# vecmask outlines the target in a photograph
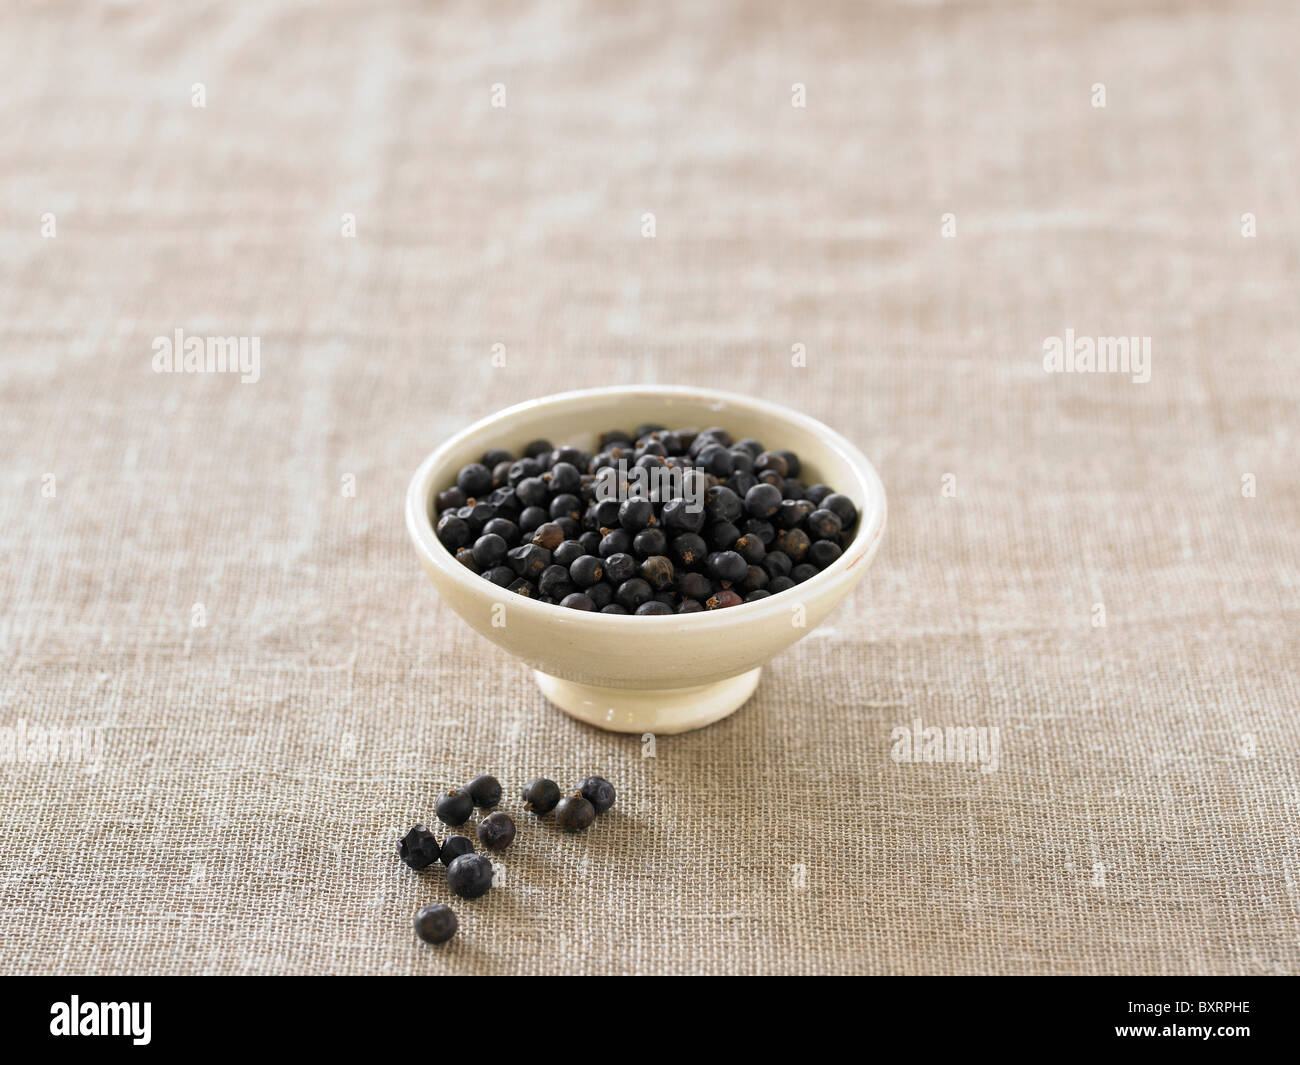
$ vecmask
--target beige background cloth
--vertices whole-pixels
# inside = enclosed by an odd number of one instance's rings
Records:
[[[6,11],[0,46],[2,457],[0,726],[101,728],[99,762],[0,764],[0,969],[20,973],[1283,973],[1300,969],[1297,398],[1300,79],[1295,6],[886,4],[483,4],[40,5]],[[418,461],[452,431],[507,404],[566,388],[633,381],[698,384],[783,400],[849,434],[878,465],[890,493],[891,523],[873,572],[832,620],[769,665],[753,702],[721,725],[646,745],[575,724],[543,702],[524,668],[469,631],[433,594],[402,526],[403,491]],[[459,910],[461,935],[441,950],[414,941],[410,915],[446,887],[397,863],[395,835],[431,814],[436,793],[485,769],[515,794],[525,777],[603,771],[619,788],[618,806],[584,837],[561,837],[523,816],[501,888]],[[152,373],[153,338],[186,333],[260,337],[260,379]],[[1152,337],[1152,378],[1043,372],[1043,342],[1065,333]],[[890,730],[913,723],[1000,729],[999,768],[894,762]]]

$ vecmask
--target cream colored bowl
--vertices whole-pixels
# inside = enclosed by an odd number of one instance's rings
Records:
[[[638,733],[674,733],[705,726],[735,711],[756,689],[762,664],[818,626],[863,577],[879,545],[885,525],[887,498],[877,472],[855,446],[820,422],[782,406],[744,396],[679,387],[645,385],[568,392],[525,402],[479,421],[452,437],[424,460],[410,482],[406,506],[407,526],[427,572],[442,597],[473,629],[531,667],[546,698],[570,715],[605,729]],[[793,588],[757,602],[714,611],[668,616],[608,615],[537,602],[497,586],[461,565],[436,539],[432,517],[434,495],[453,484],[458,470],[495,446],[517,452],[537,437],[596,451],[600,432],[647,423],[702,429],[718,424],[738,439],[753,436],[771,447],[793,450],[801,459],[804,484],[825,483],[853,499],[861,515],[852,541],[832,566]]]

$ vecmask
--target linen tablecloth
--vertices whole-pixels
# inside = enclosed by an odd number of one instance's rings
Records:
[[[0,602],[0,968],[12,973],[1283,973],[1300,969],[1300,551],[1297,477],[1300,21],[1293,5],[1076,4],[488,4],[47,4],[6,10],[0,32],[0,383],[2,479]],[[412,470],[447,434],[510,403],[563,389],[631,382],[685,383],[774,398],[844,431],[879,467],[890,497],[890,525],[872,572],[831,621],[770,663],[754,700],[716,727],[652,742],[587,729],[545,704],[524,668],[470,631],[432,592],[406,536],[402,498]],[[511,811],[524,779],[604,773],[619,789],[616,808],[585,835],[565,838],[525,816],[490,896],[457,906],[461,934],[443,949],[417,943],[410,917],[446,887],[396,861],[395,836],[431,814],[436,793],[483,770],[502,778]],[[256,372],[158,372],[177,332],[243,340]],[[925,729],[985,729],[997,761],[906,760]],[[1111,373],[1119,337],[1147,366]]]

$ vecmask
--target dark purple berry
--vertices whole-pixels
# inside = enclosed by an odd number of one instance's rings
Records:
[[[704,538],[695,533],[683,533],[675,538],[670,546],[674,556],[683,566],[692,566],[697,564],[707,556],[708,548]]]
[[[767,553],[764,545],[758,537],[752,534],[744,534],[733,544],[733,550],[740,555],[748,564],[760,564]]]
[[[491,887],[494,871],[491,861],[481,854],[472,853],[456,857],[447,868],[446,875],[449,888],[458,896],[468,899],[482,897]]]
[[[527,544],[510,550],[507,554],[508,562],[517,575],[532,581],[537,580],[545,568],[551,564],[552,556],[550,551],[538,545]]]
[[[465,835],[448,835],[442,846],[440,857],[443,864],[448,866],[459,856],[475,852],[472,841]]]
[[[468,522],[452,513],[448,513],[440,517],[435,528],[436,535],[442,544],[449,550],[453,552],[469,543],[471,538],[471,533]]]
[[[497,778],[489,774],[478,775],[466,785],[464,789],[470,796],[475,806],[481,809],[489,809],[496,806],[500,803],[502,795],[502,788]]]
[[[775,541],[777,548],[790,557],[793,562],[798,563],[802,561],[810,545],[810,537],[801,529],[796,528],[782,531]]]
[[[612,784],[604,778],[599,776],[589,776],[581,781],[577,789],[592,805],[597,815],[603,814],[614,804],[616,796],[615,790]]]
[[[453,911],[445,904],[432,904],[423,907],[416,912],[414,920],[415,932],[420,939],[431,944],[440,944],[449,940],[457,933],[458,921]]]
[[[521,511],[517,523],[522,533],[530,536],[538,527],[546,522],[549,516],[546,510],[538,506],[528,506]]]
[[[632,612],[651,598],[653,593],[649,584],[641,578],[632,578],[619,585],[615,595],[615,601]]]
[[[578,589],[571,581],[568,570],[564,566],[552,564],[545,568],[538,580],[538,589],[542,594],[555,598],[562,598]]]
[[[508,566],[503,566],[494,567],[482,573],[483,577],[500,587],[508,587],[516,578],[512,569]]]
[[[493,534],[502,538],[508,547],[518,546],[521,535],[520,530],[517,524],[510,519],[498,517],[487,522],[484,526],[482,531],[483,535]]]
[[[663,508],[662,515],[664,525],[669,528],[692,533],[698,532],[705,520],[705,513],[703,509],[682,498],[677,498],[668,501]]]
[[[496,811],[484,818],[477,827],[477,835],[484,848],[495,851],[505,850],[515,838],[516,828],[512,819],[505,812]]]
[[[774,520],[775,524],[782,529],[791,529],[802,524],[814,510],[813,506],[808,500],[792,499],[783,499]]]
[[[766,555],[760,563],[771,578],[788,577],[793,567],[793,562],[783,551],[773,550]]]
[[[554,781],[547,778],[534,778],[527,783],[523,789],[521,796],[525,805],[525,809],[539,816],[544,815],[554,809],[560,799],[560,790]]]
[[[621,528],[611,530],[608,534],[604,535],[600,543],[598,553],[603,557],[607,558],[615,554],[631,554],[632,548],[632,540],[630,534]]]
[[[636,534],[633,540],[633,553],[640,558],[645,558],[655,555],[664,555],[668,549],[668,539],[663,530],[658,528],[647,528]]]
[[[483,570],[490,569],[504,562],[508,548],[506,541],[501,536],[494,533],[485,533],[476,540],[472,549],[472,556],[475,563]]]
[[[452,788],[439,797],[435,805],[435,811],[438,818],[444,823],[453,827],[461,825],[471,816],[474,806],[473,800],[467,791],[457,788]]]
[[[741,555],[733,551],[720,551],[709,555],[707,561],[709,573],[717,580],[732,583],[743,580],[747,572],[747,564]]]
[[[839,535],[842,529],[842,522],[838,515],[833,511],[823,508],[811,512],[807,519],[807,529],[812,538],[818,540],[835,540]]]
[[[569,576],[577,586],[584,589],[590,587],[603,579],[605,571],[604,565],[601,559],[594,556],[586,555],[575,560],[569,568]]]
[[[580,542],[576,540],[566,540],[553,550],[553,562],[567,570],[575,561],[587,554]]]
[[[647,499],[627,499],[620,504],[619,519],[622,528],[630,533],[635,533],[646,527],[654,518],[653,504]]]
[[[707,598],[713,591],[712,583],[705,574],[695,571],[688,571],[681,574],[678,583],[678,591],[683,597],[701,600]]]
[[[734,522],[740,519],[744,510],[744,506],[740,498],[731,489],[724,486],[715,486],[707,490],[704,497],[704,508],[707,519],[711,522]]]
[[[809,547],[807,559],[819,569],[824,569],[841,556],[842,551],[838,544],[831,540],[823,539],[814,541]]]
[[[520,481],[514,488],[521,505],[526,506],[546,507],[549,499],[549,492],[545,481],[540,477],[531,477]]]
[[[594,821],[596,814],[592,803],[582,795],[580,791],[576,791],[560,800],[556,808],[556,824],[567,832],[580,832],[589,827]]]
[[[440,515],[445,511],[454,511],[465,505],[465,497],[458,487],[454,486],[436,495],[436,510]]]
[[[832,511],[840,518],[843,528],[848,529],[853,527],[858,519],[858,511],[852,500],[845,495],[838,493],[832,493],[821,500],[821,506]]]
[[[638,569],[636,561],[629,553],[615,553],[605,558],[605,575],[608,580],[616,585],[620,584],[636,575]]]
[[[472,463],[462,468],[457,475],[457,486],[468,499],[484,497],[494,488],[491,469],[480,463]]]

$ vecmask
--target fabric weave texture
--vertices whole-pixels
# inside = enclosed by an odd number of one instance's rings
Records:
[[[0,763],[0,970],[12,973],[1293,973],[1300,969],[1300,489],[1296,477],[1300,350],[1300,111],[1294,6],[880,4],[487,4],[47,4],[10,10],[0,31],[0,470],[0,727],[94,729],[98,761]],[[847,434],[878,466],[890,497],[890,526],[870,575],[831,620],[769,664],[753,701],[720,725],[652,741],[589,730],[546,705],[523,667],[474,634],[438,601],[405,534],[402,496],[419,460],[453,431],[512,402],[571,388],[633,382],[712,386],[789,403]],[[500,776],[519,829],[496,889],[470,903],[396,861],[395,841],[446,789],[484,770]],[[518,790],[534,774],[569,785],[591,772],[615,782],[619,802],[584,836],[565,836],[521,813]],[[154,373],[154,343],[175,332],[259,338],[260,375]],[[1151,337],[1150,381],[1116,373],[1046,373],[1044,341],[1082,335]],[[997,728],[998,766],[895,761],[895,728]],[[411,915],[433,901],[452,901],[461,931],[446,947],[419,944]]]

